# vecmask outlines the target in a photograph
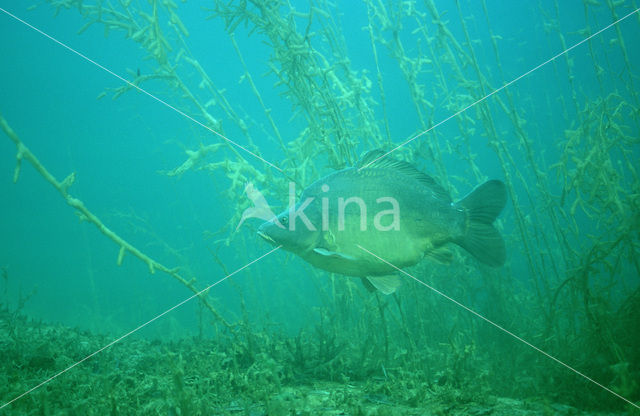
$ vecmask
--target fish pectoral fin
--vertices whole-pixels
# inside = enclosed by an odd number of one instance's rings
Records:
[[[388,276],[383,276],[367,277],[366,279],[370,285],[385,295],[393,294],[401,284],[401,278],[396,275],[386,275]],[[365,284],[365,286],[369,286]]]
[[[428,256],[434,260],[444,264],[451,264],[453,260],[453,254],[449,249],[442,247],[426,251],[424,256]]]
[[[345,254],[337,252],[330,251],[323,248],[314,248],[314,252],[323,256],[328,257],[339,258],[347,260],[356,260],[356,258],[347,254]]]

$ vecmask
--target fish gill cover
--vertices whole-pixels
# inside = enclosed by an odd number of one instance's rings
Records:
[[[29,7],[1,0],[0,126],[7,138],[0,149],[2,199],[0,268],[0,414],[213,414],[217,415],[624,414],[637,413],[640,396],[640,262],[638,254],[640,223],[640,107],[638,82],[640,19],[635,1],[545,1],[530,3],[428,1],[296,2],[258,0],[197,2],[52,0]],[[357,167],[362,156],[375,149],[385,149],[384,163],[401,163],[422,175],[422,200],[404,194],[400,202],[428,207],[410,218],[430,233],[396,241],[392,250],[377,237],[358,239],[359,252],[348,251],[329,226],[313,258],[347,263],[366,258],[396,273],[362,286],[356,272],[331,274],[259,238],[260,223],[306,199],[303,191],[320,179]],[[458,214],[479,201],[465,196],[487,181],[507,192],[475,216]],[[474,244],[461,239],[472,219],[483,220]],[[381,181],[390,191],[408,188],[389,172]],[[421,246],[420,261],[402,261],[406,250]],[[494,249],[504,238],[504,251]]]

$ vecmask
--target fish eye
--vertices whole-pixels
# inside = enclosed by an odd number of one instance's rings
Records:
[[[288,223],[288,216],[283,216],[280,220],[280,221],[283,225],[287,225]]]

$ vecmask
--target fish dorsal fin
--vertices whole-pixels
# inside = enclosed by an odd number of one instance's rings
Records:
[[[363,155],[360,160],[356,163],[355,167],[359,169],[373,163],[372,167],[373,166],[379,166],[379,164],[384,162],[388,160],[387,158],[380,158],[386,153],[381,149],[376,149],[368,152]]]
[[[410,164],[406,162],[395,159],[389,155],[385,156],[386,152],[380,149],[376,149],[368,152],[358,162],[355,167],[359,169],[362,168],[386,168],[394,170],[419,181],[432,190],[435,196],[439,199],[446,202],[451,202],[451,198],[448,192],[430,176],[420,171]]]

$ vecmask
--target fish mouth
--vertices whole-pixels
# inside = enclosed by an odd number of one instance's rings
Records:
[[[265,240],[270,243],[274,245],[277,245],[276,241],[272,238],[263,232],[262,231],[258,231],[257,234]]]

